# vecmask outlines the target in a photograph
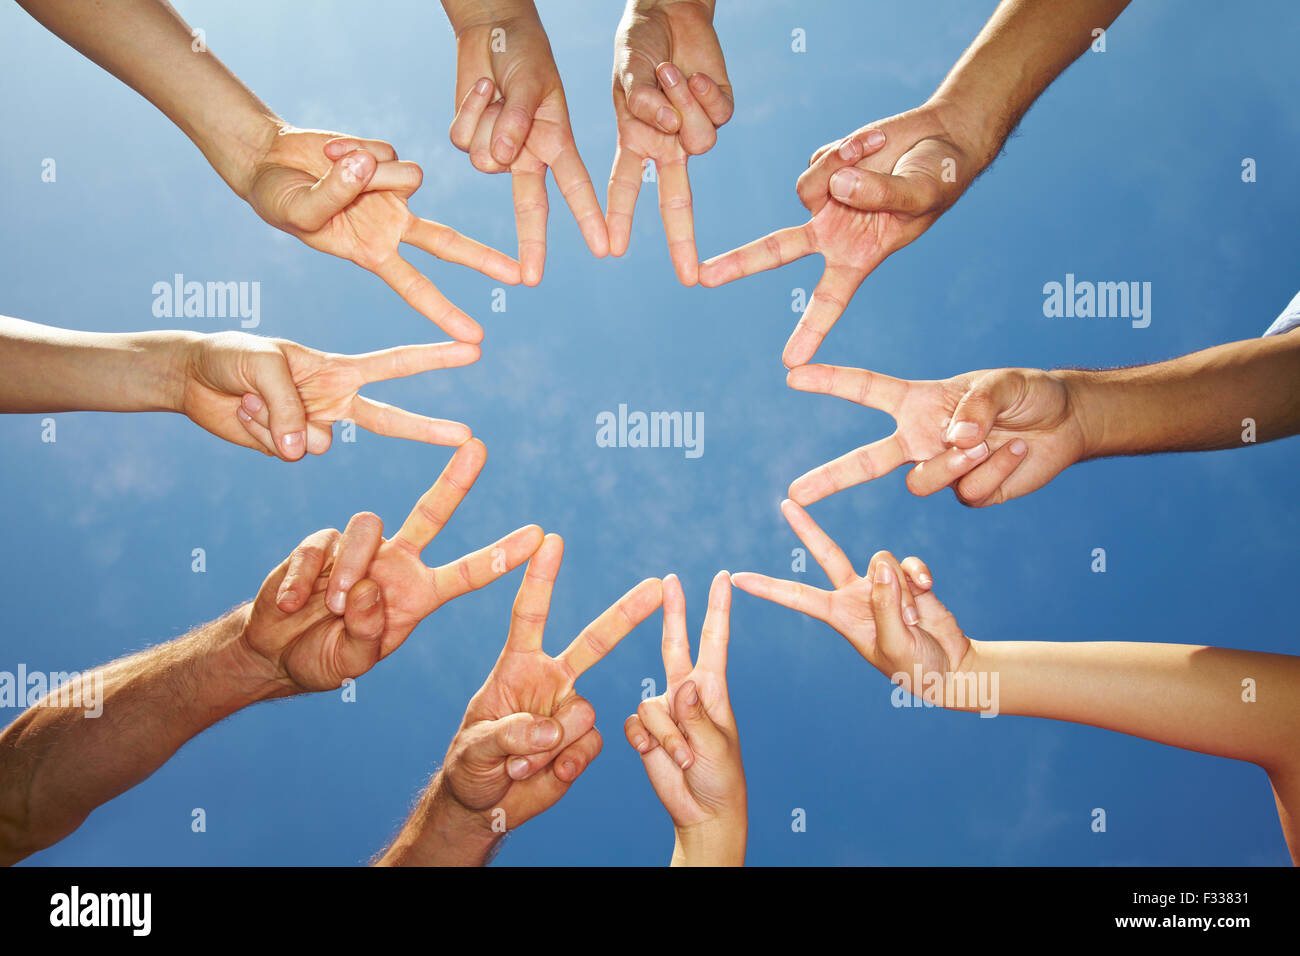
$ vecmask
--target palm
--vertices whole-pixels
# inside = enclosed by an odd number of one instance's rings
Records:
[[[930,633],[919,627],[910,628],[914,640],[909,653],[888,657],[883,654],[877,642],[877,632],[872,611],[871,594],[872,586],[870,576],[858,578],[851,583],[834,591],[829,601],[830,611],[827,622],[847,638],[863,657],[879,670],[890,673],[901,670],[910,672],[914,666],[919,666],[923,673],[943,673],[951,669],[949,649]],[[953,660],[961,660],[959,653]]]
[[[726,802],[731,775],[726,764],[707,752],[695,752],[695,760],[686,771],[680,768],[660,749],[645,762],[646,772],[654,790],[672,819],[680,826],[689,826],[709,821]],[[733,724],[725,678],[698,666],[686,674],[669,679],[665,693],[650,700],[672,713],[672,704],[680,687],[687,681],[693,681],[705,710],[718,724]]]

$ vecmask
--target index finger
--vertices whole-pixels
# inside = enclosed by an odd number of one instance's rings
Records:
[[[678,576],[669,573],[663,580],[663,625],[661,650],[667,681],[672,685],[685,678],[692,669],[686,619],[684,594]]]
[[[360,376],[364,384],[410,376],[434,370],[466,366],[477,361],[481,353],[477,345],[460,342],[442,342],[401,346],[349,356],[344,359]]]
[[[780,267],[817,251],[809,222],[801,226],[784,228],[702,263],[699,272],[700,284],[710,288],[764,271]]]
[[[471,268],[491,278],[510,284],[518,284],[520,280],[520,266],[517,261],[497,250],[461,234],[448,226],[414,216],[403,235],[402,241],[413,245],[441,259]]]
[[[657,578],[650,578],[639,583],[583,630],[557,659],[569,670],[575,680],[604,656],[662,603],[662,582]]]
[[[798,390],[835,396],[884,412],[896,418],[909,386],[907,381],[863,369],[820,364],[796,366],[787,373],[787,385]]]
[[[838,589],[852,583],[858,577],[849,559],[829,535],[824,532],[800,505],[788,498],[781,505],[782,514],[826,574],[834,587]]]
[[[486,460],[486,447],[477,439],[471,439],[458,448],[434,484],[417,502],[392,541],[418,556],[439,533],[475,482]]]
[[[522,652],[540,650],[543,645],[543,636],[554,585],[563,558],[564,542],[558,534],[548,534],[530,560],[513,606],[506,644],[507,649]]]

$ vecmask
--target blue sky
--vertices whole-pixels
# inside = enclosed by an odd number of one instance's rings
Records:
[[[1286,2],[1248,4],[1225,17],[1216,3],[1136,3],[1109,32],[1107,53],[1085,55],[1034,106],[1000,160],[932,230],[869,277],[817,359],[925,379],[983,367],[1134,364],[1259,334],[1296,292],[1300,108],[1294,100],[1294,12]],[[628,256],[593,260],[553,186],[547,274],[538,289],[510,288],[505,314],[490,311],[492,280],[412,251],[413,261],[487,329],[477,365],[370,388],[371,397],[471,424],[490,452],[479,483],[425,558],[439,564],[530,521],[562,534],[568,543],[547,632],[552,653],[639,578],[678,572],[696,636],[710,578],[720,568],[788,575],[795,539],[777,509],[790,479],[893,428],[886,415],[786,388],[779,355],[794,323],[792,288],[811,289],[822,269],[816,258],[715,290],[680,288],[668,262],[652,189],[643,191]],[[890,707],[890,685],[829,627],[738,593],[732,617],[730,680],[750,788],[750,864],[1285,864],[1288,859],[1264,771],[1087,727]],[[307,533],[372,509],[393,529],[447,461],[448,450],[369,436],[292,467],[225,444],[174,416],[59,415],[57,444],[41,444],[39,416],[0,418],[0,495],[6,503],[1,669],[81,669],[175,636],[250,597],[268,571]],[[975,638],[1181,641],[1295,653],[1296,440],[1241,451],[1088,463],[1013,505],[980,511],[907,494],[901,472],[818,503],[811,512],[862,568],[879,547],[928,559],[942,598]],[[270,229],[228,191],[189,142],[147,103],[7,4],[0,7],[0,50],[16,94],[0,100],[3,313],[63,327],[116,331],[170,326],[152,315],[152,284],[172,276],[262,283],[262,332],[345,353],[443,337],[372,276]],[[166,767],[31,862],[49,864],[349,864],[366,860],[394,834],[500,649],[520,571],[439,611],[359,684],[356,704],[325,694],[248,709],[193,741]],[[714,151],[690,164],[702,258],[804,218],[793,184],[817,145],[924,101],[994,8],[993,2],[822,3],[719,1],[718,23],[738,104]],[[448,141],[454,71],[452,34],[436,3],[178,2],[233,71],[290,122],[387,139],[426,172],[412,209],[510,252],[515,242],[508,178],[479,175]],[[577,685],[595,706],[606,750],[560,804],[510,837],[499,864],[665,864],[673,832],[620,728],[648,676],[662,684],[657,614]],[[602,201],[615,139],[608,78],[618,3],[545,2],[542,6],[582,153]],[[1140,331],[1118,321],[1043,318],[1042,286],[1065,277],[1152,282],[1153,323]],[[619,406],[703,412],[705,451],[597,448],[595,416]],[[1092,548],[1107,548],[1108,573],[1089,572]],[[1258,161],[1258,182],[1240,181],[1242,157]],[[207,549],[207,573],[190,572],[192,548]],[[1107,809],[1107,833],[1090,832],[1092,808]],[[192,808],[207,810],[207,833],[190,832]],[[57,183],[40,182],[43,158],[57,160]],[[807,53],[789,51],[793,28],[807,31]],[[791,832],[792,809],[806,810],[807,832]],[[193,327],[214,332],[235,323],[204,318]]]

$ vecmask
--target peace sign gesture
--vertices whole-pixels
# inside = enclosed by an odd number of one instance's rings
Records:
[[[575,681],[662,604],[662,582],[656,578],[644,579],[592,622],[555,658],[546,654],[541,645],[554,585],[564,553],[561,536],[550,533],[531,558],[515,601],[505,647],[483,686],[470,701],[459,731],[449,748],[442,775],[444,788],[461,807],[489,819],[493,811],[503,812],[505,827],[513,829],[555,804],[601,750],[601,739],[591,705],[574,692]]]
[[[474,483],[487,458],[483,443],[472,439],[458,449],[436,482],[418,501],[394,538],[384,540],[382,520],[370,512],[353,516],[342,536],[334,529],[319,531],[305,539],[265,581],[255,599],[243,640],[249,651],[268,662],[272,680],[282,685],[285,694],[338,688],[345,678],[356,678],[397,649],[424,618],[452,599],[485,586],[521,564],[541,546],[542,530],[534,525],[522,527],[488,546],[435,569],[426,566],[419,556],[443,528]]]
[[[907,487],[917,496],[927,496],[951,485],[960,502],[975,507],[997,504],[1035,490],[1087,455],[1080,401],[1069,371],[1049,372],[1032,369],[1006,369],[969,372],[943,381],[906,381],[866,370],[811,364],[789,371],[786,383],[799,390],[833,395],[888,413],[897,420],[895,433],[816,468],[791,483],[791,499],[805,506],[850,486],[881,477],[906,463],[921,462],[907,475]]]
[[[294,462],[308,453],[323,454],[331,446],[333,422],[346,419],[376,434],[440,445],[460,445],[472,435],[468,427],[460,423],[425,417],[360,396],[359,388],[374,382],[474,363],[480,355],[478,346],[458,342],[412,345],[352,356],[325,353],[284,340],[263,338],[239,331],[188,338],[182,363],[183,377],[176,407],[202,428],[231,442]]]
[[[628,741],[639,753],[653,788],[672,819],[677,835],[673,865],[743,865],[747,832],[747,794],[736,723],[729,701],[726,677],[731,592],[729,575],[723,570],[713,579],[697,660],[692,667],[683,593],[678,577],[670,574],[663,582],[664,612],[662,650],[667,686],[664,694],[641,702],[636,713],[625,720],[624,730]]]
[[[403,242],[443,260],[467,266],[508,285],[521,281],[518,262],[443,225],[412,214],[406,200],[422,185],[422,170],[414,163],[399,161],[395,149],[386,142],[286,126],[278,129],[253,169],[245,198],[262,219],[318,250],[344,258],[379,276],[412,307],[460,342],[479,343],[483,337],[481,326],[442,295],[430,280],[402,257],[398,250]]]

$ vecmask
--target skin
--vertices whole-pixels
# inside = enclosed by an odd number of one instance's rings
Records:
[[[961,695],[960,687],[997,685],[996,713],[1049,718],[1090,725],[1189,750],[1251,762],[1268,772],[1292,859],[1300,863],[1300,760],[1293,744],[1300,730],[1300,657],[1188,645],[1117,642],[992,642],[971,640],[936,596],[928,567],[914,556],[899,562],[890,552],[876,552],[863,576],[858,575],[843,552],[797,504],[786,501],[781,510],[833,584],[830,591],[746,572],[733,575],[733,583],[742,590],[817,618],[839,630],[869,663],[913,695],[932,691],[913,686],[918,669],[926,685],[934,678],[932,702],[952,709],[980,710],[980,702]],[[1247,677],[1259,688],[1257,699],[1246,702],[1242,688]]]
[[[790,368],[809,363],[863,281],[885,258],[925,233],[995,159],[1008,135],[1041,92],[1093,42],[1092,30],[1109,26],[1127,4],[1127,0],[1085,0],[1065,5],[1048,0],[1005,0],[931,98],[919,108],[865,126],[815,151],[796,188],[812,217],[805,225],[782,229],[700,265],[699,284],[712,287],[782,265],[814,253],[823,255],[827,267],[783,352],[783,362]]]
[[[492,858],[505,834],[553,806],[599,753],[602,741],[591,705],[574,690],[579,677],[603,658],[663,602],[662,582],[655,577],[640,582],[584,629],[559,656],[551,657],[543,651],[543,632],[563,554],[563,539],[549,534],[530,560],[515,602],[506,644],[487,680],[470,701],[459,729],[450,745],[442,768],[434,777],[398,836],[376,861],[378,865],[483,865]]]
[[[623,730],[630,745],[639,753],[651,784],[674,823],[675,843],[671,866],[741,866],[744,862],[747,837],[747,791],[736,723],[725,682],[731,593],[729,576],[723,571],[712,582],[697,661],[692,666],[686,621],[684,594],[676,575],[668,575],[663,584],[664,616],[662,650],[667,688],[662,695],[642,701],[636,713],[626,719]]]
[[[612,255],[622,256],[628,249],[635,207],[647,159],[655,163],[660,209],[670,256],[679,281],[688,286],[697,284],[699,265],[694,233],[693,202],[687,171],[688,157],[705,153],[715,145],[718,130],[734,113],[734,99],[723,55],[713,24],[714,0],[629,0],[615,36],[613,94],[618,140],[607,195],[607,221]]]
[[[223,180],[267,222],[321,251],[347,259],[376,274],[411,306],[457,340],[478,344],[484,336],[479,324],[443,297],[431,281],[402,257],[398,248],[403,242],[444,260],[468,266],[504,284],[520,282],[519,263],[438,223],[413,215],[406,202],[423,182],[418,164],[400,161],[391,143],[296,127],[279,117],[206,49],[198,50],[190,27],[168,3],[157,0],[115,0],[111,5],[88,0],[22,0],[21,6],[49,30],[152,102],[194,142]]]
[[[64,411],[167,411],[183,414],[207,431],[230,442],[290,461],[329,450],[334,422],[346,419],[376,434],[440,445],[461,445],[472,436],[465,424],[422,416],[358,395],[359,389],[374,382],[471,364],[479,358],[478,346],[455,342],[406,346],[353,356],[325,353],[290,342],[231,331],[206,335],[192,332],[94,333],[57,329],[0,316],[0,360],[7,373],[0,382],[0,413],[40,413]]]
[[[1050,371],[1018,368],[974,371],[939,381],[905,381],[867,370],[812,364],[790,370],[786,382],[798,390],[836,396],[890,414],[898,425],[892,434],[809,471],[790,484],[789,497],[805,506],[857,484],[876,479],[911,461],[919,463],[907,474],[907,488],[920,497],[951,487],[960,501],[975,508],[1002,503],[1040,489],[1072,464],[1101,457],[1244,447],[1243,432],[1247,419],[1255,423],[1254,444],[1300,434],[1300,396],[1293,386],[1300,374],[1300,335],[1287,334],[1220,345],[1154,365],[1099,371],[1069,369]]]
[[[519,259],[523,284],[535,287],[542,279],[546,254],[548,208],[545,172],[551,171],[593,255],[604,258],[609,252],[609,237],[589,174],[576,147],[562,84],[544,28],[532,0],[443,0],[443,5],[456,36],[457,58],[456,111],[449,133],[453,145],[469,154],[474,167],[486,173],[511,173],[519,244]]]
[[[378,534],[378,519],[366,513],[355,517],[342,537],[332,529],[312,534],[265,579],[254,601],[178,639],[81,675],[80,684],[89,687],[102,680],[102,715],[88,720],[81,709],[44,701],[23,712],[0,736],[0,863],[13,863],[58,841],[74,831],[94,809],[146,779],[192,737],[240,709],[260,701],[337,688],[348,678],[357,678],[396,650],[421,620],[451,599],[486,585],[526,561],[542,544],[541,528],[523,527],[490,546],[434,569],[424,565],[419,556],[470,489],[485,459],[482,444],[473,440],[460,448],[393,539],[385,542]],[[346,603],[335,612],[326,600],[331,586],[354,580],[346,589]]]

